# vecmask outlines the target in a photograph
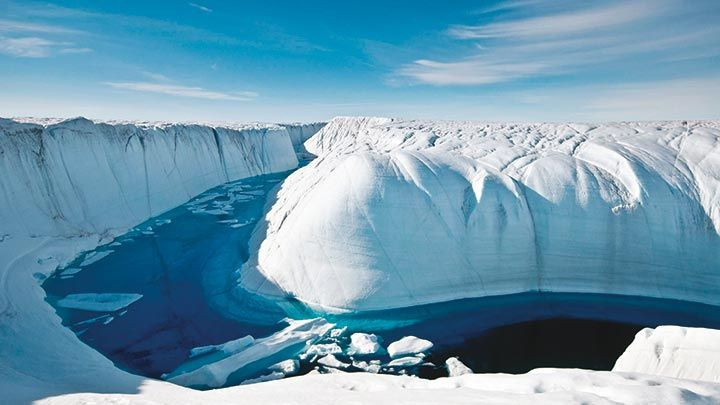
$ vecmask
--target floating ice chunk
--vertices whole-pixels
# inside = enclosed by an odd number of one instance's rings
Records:
[[[57,301],[57,305],[64,308],[68,308],[98,312],[111,312],[123,309],[141,298],[142,294],[122,293],[83,293],[79,294],[71,294]]]
[[[83,261],[80,265],[80,267],[84,267],[97,262],[114,252],[113,250],[107,250],[105,251],[98,251],[92,252],[86,255]]]
[[[425,352],[433,347],[433,343],[427,340],[418,338],[414,336],[407,336],[390,344],[387,349],[388,353],[392,359],[394,358],[411,354],[415,354]]]
[[[238,352],[218,360],[213,356],[207,356],[212,358],[212,362],[203,364],[200,357],[182,365],[170,374],[163,376],[168,381],[185,386],[202,387],[219,387],[225,385],[228,378],[232,373],[233,378],[242,381],[257,375],[279,361],[298,354],[306,349],[311,344],[326,335],[335,325],[321,318],[305,320],[287,320],[291,324],[284,329],[268,337],[255,340],[253,344]]]
[[[375,374],[379,372],[381,368],[379,362],[371,362],[369,363],[365,361],[353,361],[352,365],[355,367],[360,369],[366,372],[372,373],[376,373]]]
[[[190,357],[195,357],[200,355],[218,351],[221,351],[227,354],[232,354],[238,352],[254,343],[254,338],[249,335],[218,345],[210,345],[193,348],[190,352]]]
[[[329,343],[325,344],[319,344],[313,345],[304,353],[308,356],[316,355],[320,356],[324,356],[326,355],[342,353],[342,349],[338,344],[334,343]]]
[[[247,191],[243,191],[242,194],[256,196],[261,196],[265,194],[266,193],[262,190],[251,190]]]
[[[255,220],[255,218],[248,219],[248,220],[230,225],[231,228],[238,228],[246,226],[254,222]]]
[[[460,376],[466,374],[471,374],[474,372],[464,364],[456,357],[449,357],[445,362],[446,368],[450,377]]]
[[[386,365],[389,367],[410,367],[415,366],[423,362],[423,359],[419,357],[402,357],[393,360]]]
[[[110,246],[117,247],[123,245],[119,242],[113,242],[108,245]]]
[[[351,334],[351,340],[350,345],[347,352],[350,355],[367,355],[376,353],[382,349],[378,341],[378,337],[374,334],[356,333]]]
[[[60,274],[62,276],[66,276],[73,275],[81,271],[83,269],[79,268],[75,268],[77,267],[73,268],[67,268],[63,270]]]
[[[112,316],[108,316],[107,319],[106,318],[103,322],[103,325],[107,325],[108,324],[114,320],[114,317]]]
[[[89,324],[105,319],[109,317],[109,315],[102,315],[100,316],[91,318],[83,321],[77,322],[74,326],[86,325]]]
[[[272,372],[272,373],[260,376],[260,377],[248,379],[241,382],[240,385],[245,385],[277,380],[284,378],[286,376],[281,372]]]
[[[351,366],[350,365],[339,360],[332,354],[328,354],[317,361],[317,363],[323,366],[331,368],[340,369],[345,369]]]
[[[300,367],[298,360],[294,359],[287,359],[289,360],[282,361],[273,365],[268,369],[274,372],[281,372],[285,376],[290,376],[295,375],[299,371]]]
[[[347,327],[343,327],[341,328],[337,328],[330,331],[330,337],[333,338],[337,338],[344,334],[347,331]]]

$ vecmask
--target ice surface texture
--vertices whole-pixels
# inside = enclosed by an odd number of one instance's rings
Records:
[[[489,124],[465,122],[402,121],[382,118],[335,118],[304,145],[319,158],[286,179],[274,205],[254,238],[257,253],[246,265],[240,285],[269,296],[293,296],[311,306],[326,312],[380,310],[465,298],[534,291],[577,292],[638,295],[720,304],[720,122],[621,123],[597,125],[565,124]]]
[[[173,124],[105,124],[78,118],[45,126],[0,119],[0,212],[1,234],[55,236],[101,234],[111,229],[131,227],[150,217],[174,207],[209,188],[232,180],[293,169],[298,165],[293,142],[302,142],[319,125],[255,125],[219,127]]]

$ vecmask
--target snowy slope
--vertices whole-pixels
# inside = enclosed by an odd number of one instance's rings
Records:
[[[654,329],[646,328],[639,332],[632,343],[618,359],[612,371],[625,372],[633,372],[720,383],[720,330],[697,328],[689,328],[674,326],[660,326]]]
[[[241,286],[268,295],[291,295],[324,311],[385,309],[456,299],[538,290],[642,295],[720,304],[720,122],[621,123],[598,125],[570,124],[490,124],[467,122],[400,121],[383,118],[336,118],[304,144],[308,151],[320,157],[288,177],[255,240],[259,253],[247,264]]]
[[[318,375],[309,375],[264,383],[202,392],[155,382],[145,382],[141,394],[133,395],[126,394],[102,395],[85,393],[48,398],[37,403],[41,404],[126,404],[130,405],[165,404],[414,404],[471,404],[508,405],[575,404],[598,405],[623,404],[632,405],[649,404],[658,405],[713,404],[720,402],[720,384],[707,383],[638,374],[566,369],[537,369],[525,375],[493,374],[468,374],[457,377],[426,380],[411,377],[357,373],[345,373]]]

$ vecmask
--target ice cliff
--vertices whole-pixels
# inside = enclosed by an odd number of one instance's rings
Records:
[[[62,236],[104,233],[113,229],[127,228],[173,207],[209,188],[229,181],[261,174],[294,169],[298,163],[294,148],[320,128],[323,124],[292,124],[282,125],[260,124],[216,126],[151,123],[105,123],[79,118],[65,121],[34,123],[0,119],[0,205],[0,234],[44,236]]]
[[[323,311],[372,310],[409,306],[456,299],[532,291],[582,292],[637,295],[720,304],[720,149],[720,122],[650,122],[594,125],[576,124],[490,124],[466,122],[405,121],[382,118],[336,118],[305,143],[305,148],[319,158],[288,177],[254,239],[256,254],[247,264],[240,280],[241,287],[267,295],[292,296]]]

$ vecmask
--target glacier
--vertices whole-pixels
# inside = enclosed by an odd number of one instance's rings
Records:
[[[242,297],[241,289],[278,301],[297,300],[324,314],[373,314],[372,310],[411,310],[421,305],[528,292],[623,294],[717,304],[718,176],[720,161],[717,144],[720,122],[679,122],[591,124],[490,124],[467,122],[406,121],[386,118],[336,118],[328,124],[295,125],[269,124],[228,125],[41,120],[0,120],[0,142],[0,248],[0,389],[10,403],[217,403],[458,402],[525,403],[719,403],[720,399],[712,342],[717,331],[695,328],[643,330],[610,372],[566,369],[537,369],[523,375],[467,374],[433,380],[367,373],[310,374],[295,378],[201,392],[131,374],[118,368],[62,325],[38,284],[55,272],[68,280],[101,267],[121,246],[107,246],[89,254],[96,246],[158,236],[169,219],[160,218],[118,241],[113,238],[217,185],[241,178],[296,169],[299,158],[317,157],[278,186],[253,234],[250,260],[239,273],[235,295]],[[263,337],[199,349],[194,357],[219,356],[221,362],[203,364],[175,377],[218,385],[233,374],[235,366],[255,368],[254,357],[276,362],[282,358],[265,358],[260,347],[244,352]],[[228,206],[209,207],[214,197],[189,202],[189,209],[234,229],[256,223],[225,220]],[[269,364],[268,373],[255,381],[278,379],[287,367]],[[375,365],[355,361],[350,367],[374,370]],[[690,374],[690,363],[701,369]]]
[[[13,174],[0,179],[0,219],[3,234],[38,236],[59,236],[106,233],[115,229],[126,229],[180,204],[211,187],[230,181],[266,173],[286,171],[298,166],[294,143],[300,143],[319,126],[251,124],[222,127],[160,123],[135,124],[131,123],[110,124],[79,118],[44,125],[0,119],[0,172]]]
[[[416,306],[435,302],[536,291],[618,294],[720,304],[720,169],[720,124],[716,122],[651,122],[599,124],[491,124],[467,122],[440,122],[351,117],[334,119],[305,143],[306,150],[319,157],[287,178],[253,240],[253,253],[238,282],[240,288],[272,297],[291,296],[325,314]]]
[[[11,402],[25,402],[54,394],[88,390],[96,392],[135,392],[144,379],[116,368],[108,359],[80,341],[74,333],[62,325],[60,319],[48,304],[40,284],[58,268],[64,268],[82,253],[104,244],[150,218],[178,206],[209,188],[242,178],[294,169],[298,166],[297,145],[324,124],[181,124],[162,122],[112,122],[78,118],[67,120],[45,119],[0,119],[0,274],[0,392],[13,394]],[[86,266],[100,265],[107,258],[94,254],[86,256]],[[70,270],[65,277],[78,277],[78,271]]]

